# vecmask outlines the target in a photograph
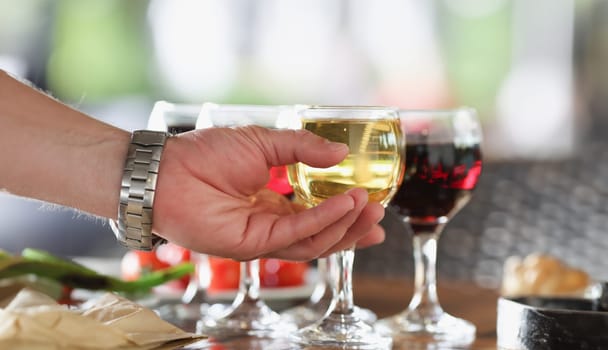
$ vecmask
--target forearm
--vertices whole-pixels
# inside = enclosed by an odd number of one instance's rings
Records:
[[[28,197],[72,207],[97,215],[112,218],[116,217],[122,171],[130,137],[128,132],[91,118],[19,82],[0,70],[0,188],[16,195]]]

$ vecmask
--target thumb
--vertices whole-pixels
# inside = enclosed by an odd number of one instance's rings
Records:
[[[301,162],[314,167],[328,167],[336,164],[343,160],[348,154],[348,146],[342,143],[331,142],[306,130],[272,130],[266,140],[268,143],[265,149],[266,160],[273,166],[292,164],[297,162]]]

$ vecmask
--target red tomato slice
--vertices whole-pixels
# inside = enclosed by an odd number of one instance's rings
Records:
[[[308,263],[302,262],[293,262],[274,259],[260,259],[260,283],[261,287],[267,288],[299,286],[305,284],[305,278],[308,267]],[[211,272],[211,281],[209,287],[209,291],[220,291],[237,289],[239,284],[240,272],[240,262],[228,259],[213,257],[209,257],[209,261]]]
[[[286,287],[299,286],[305,284],[305,276],[308,269],[308,263],[304,262],[294,262],[275,259],[261,259],[260,268],[260,273],[261,285],[264,287]]]
[[[121,261],[121,275],[123,279],[128,281],[137,279],[146,273],[164,268],[169,267],[168,263],[160,261],[154,252],[132,250],[127,252],[123,257]]]
[[[174,266],[191,260],[191,252],[187,249],[170,242],[158,247],[155,252],[158,260],[171,266]],[[166,287],[170,289],[185,290],[190,282],[191,276],[187,275],[177,280],[167,282]]]
[[[237,289],[239,284],[240,270],[240,262],[229,259],[208,256],[211,273],[211,280],[208,289],[211,291],[219,291]]]
[[[136,251],[138,250],[128,251],[123,257],[121,263],[121,275],[124,280],[136,280],[146,273],[162,269],[182,263],[190,261],[190,251],[177,245],[171,243],[167,243],[158,247],[156,251],[149,252],[147,251]],[[190,276],[185,276],[179,279],[167,282],[163,287],[172,290],[184,290],[190,282]]]
[[[189,262],[191,254],[189,250],[170,242],[159,246],[156,250],[156,255],[159,260],[167,263],[172,266],[185,262]]]

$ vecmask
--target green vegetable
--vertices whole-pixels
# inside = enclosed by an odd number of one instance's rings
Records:
[[[7,259],[13,258],[12,257],[12,255],[5,251],[0,249],[0,261]]]
[[[48,252],[41,250],[30,248],[25,248],[22,252],[21,256],[29,261],[50,262],[63,266],[67,269],[77,271],[81,271],[82,273],[89,274],[97,275],[97,272],[71,260],[67,260],[56,256]]]
[[[0,279],[30,274],[54,280],[70,287],[94,290],[105,290],[130,293],[148,292],[151,288],[194,272],[194,265],[190,263],[185,263],[147,274],[134,281],[126,281],[110,276],[99,273],[75,262],[58,257],[47,252],[28,248],[23,251],[22,256],[11,256],[0,251]]]

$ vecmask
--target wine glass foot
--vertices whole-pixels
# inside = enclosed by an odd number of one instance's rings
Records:
[[[354,316],[363,321],[371,325],[373,325],[377,320],[377,315],[372,311],[368,309],[355,306],[354,309]]]
[[[333,347],[343,349],[359,349],[363,350],[368,349],[380,350],[384,349],[388,350],[391,349],[392,343],[391,337],[378,332],[369,324],[359,319],[354,313],[344,314],[333,312],[322,320],[316,323],[301,329],[291,337],[293,341],[303,346],[322,347]]]
[[[375,326],[376,330],[382,334],[389,335],[393,338],[396,350],[402,347],[409,349],[438,349],[448,347],[465,347],[471,344],[475,339],[476,328],[473,324],[465,320],[450,315],[444,312],[434,317],[422,317],[416,313],[408,310],[400,314],[378,321]]]
[[[300,305],[281,312],[281,317],[290,322],[294,324],[299,328],[307,326],[316,322],[321,319],[327,310],[327,307],[323,308],[318,308],[313,305],[305,304],[304,305]]]
[[[295,324],[298,328],[302,328],[312,324],[320,320],[326,313],[329,306],[327,303],[323,308],[318,304],[311,305],[307,303],[289,309],[282,312],[281,315],[284,319]],[[376,314],[372,311],[368,309],[355,306],[354,308],[353,315],[359,319],[371,325],[373,325],[377,318]]]
[[[203,311],[207,306],[203,304],[183,304],[165,304],[158,307],[156,309],[157,314],[163,319],[171,320],[174,319],[178,320],[182,319],[195,320],[199,319]]]
[[[218,317],[225,312],[228,306],[227,305],[219,304],[210,305],[206,303],[195,303],[191,304],[167,304],[159,306],[155,310],[159,317],[187,331],[194,332],[197,326],[197,321],[201,319],[201,315],[208,315],[211,317]]]
[[[245,303],[232,307],[226,312],[220,315],[207,315],[198,321],[196,327],[196,332],[204,335],[216,337],[233,336],[239,336],[243,335],[259,337],[276,336],[285,336],[296,330],[296,326],[292,323],[286,321],[277,313],[271,310],[267,305],[262,302]]]

